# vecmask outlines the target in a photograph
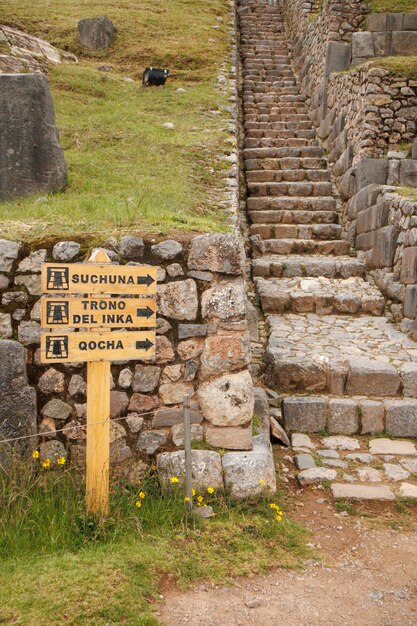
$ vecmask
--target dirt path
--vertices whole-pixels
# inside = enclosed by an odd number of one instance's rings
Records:
[[[380,530],[369,529],[367,522],[359,517],[349,517],[336,513],[321,491],[311,490],[304,493],[295,517],[313,531],[313,541],[322,556],[321,563],[307,563],[304,572],[278,570],[268,575],[239,580],[231,587],[199,585],[185,594],[172,589],[165,592],[165,603],[159,614],[161,621],[167,626],[187,624],[191,626],[244,626],[249,625],[272,626],[312,626],[325,624],[329,626],[417,626],[417,527],[412,531]]]

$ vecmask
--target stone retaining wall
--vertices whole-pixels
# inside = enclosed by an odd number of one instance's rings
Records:
[[[369,15],[366,24],[367,30],[363,32],[354,33],[352,40],[352,63],[357,64],[374,57],[393,56],[407,56],[417,54],[417,13],[377,13]]]
[[[361,257],[366,261],[371,274],[378,286],[387,298],[388,315],[395,321],[402,321],[402,330],[413,333],[413,321],[417,315],[417,202],[398,194],[395,187],[369,185],[351,199],[347,207],[356,231],[355,245]]]
[[[157,352],[155,362],[126,362],[112,364],[111,418],[126,418],[111,424],[111,461],[132,461],[139,456],[144,460],[158,451],[173,449],[182,445],[182,400],[185,393],[191,394],[193,431],[194,438],[222,448],[243,450],[252,449],[252,418],[254,403],[252,380],[249,372],[250,358],[250,342],[246,319],[245,256],[241,238],[237,235],[206,234],[194,237],[188,244],[170,240],[159,243],[131,236],[107,242],[106,250],[114,263],[158,265]],[[61,364],[50,367],[40,364],[39,344],[40,326],[40,271],[43,262],[84,262],[91,253],[76,242],[62,241],[51,247],[33,250],[16,242],[0,240],[0,337],[16,339],[27,348],[29,383],[36,388],[39,417],[39,430],[43,437],[41,453],[45,456],[65,455],[68,447],[73,460],[82,462],[85,456],[86,366],[80,363]],[[56,430],[69,426],[70,431],[56,434]]]

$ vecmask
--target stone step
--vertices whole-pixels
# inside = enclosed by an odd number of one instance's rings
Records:
[[[281,138],[248,138],[244,140],[244,148],[284,147],[287,146],[293,147],[310,146],[318,146],[320,145],[318,140],[314,138],[290,137],[283,137]]]
[[[274,256],[272,255],[252,260],[252,269],[254,277],[282,277],[286,278],[301,277],[318,277],[322,276],[328,278],[348,278],[354,276],[364,277],[366,268],[365,263],[353,257],[343,256],[331,258],[319,255],[292,256]]]
[[[256,183],[287,182],[329,182],[330,178],[330,174],[328,170],[322,170],[315,169],[311,170],[262,170],[248,171],[246,174],[247,183]]]
[[[310,255],[314,254],[325,255],[345,255],[349,254],[351,247],[348,241],[339,239],[333,240],[299,239],[268,239],[264,240],[260,239],[257,241],[252,241],[253,253],[253,258],[261,257],[264,255],[288,255],[292,254],[299,255]]]
[[[259,129],[247,130],[245,134],[245,139],[272,139],[293,138],[316,139],[316,131],[310,128],[300,129],[297,124],[295,128],[289,128],[278,130],[271,130]]]
[[[315,239],[269,239],[261,240],[253,242],[253,254],[254,258],[267,254],[298,254],[307,255],[312,254],[335,255],[341,256],[350,252],[350,243],[342,239],[330,239],[326,241],[322,241]]]
[[[250,229],[251,235],[258,235],[262,240],[275,239],[303,239],[332,240],[340,238],[342,227],[337,224],[329,224],[313,223],[308,225],[302,224],[251,224]]]
[[[331,279],[322,277],[312,278],[314,277],[298,278],[278,278],[274,279],[254,278],[260,299],[262,309],[265,314],[281,314],[286,312],[303,313],[315,313],[319,315],[346,314],[383,315],[386,301],[378,289],[359,277],[353,277],[346,279]]]
[[[292,392],[299,393],[327,393],[340,396],[399,397],[415,398],[417,394],[417,351],[415,342],[396,329],[384,317],[332,315],[323,316],[312,313],[298,314],[270,315],[267,320],[271,332],[266,353],[266,366],[265,381],[268,386],[280,393]],[[404,417],[402,434],[390,431],[395,436],[417,436],[417,401],[413,400],[411,405],[405,402],[396,405]]]
[[[294,224],[301,225],[317,223],[318,224],[338,224],[339,216],[336,211],[329,211],[277,210],[272,210],[270,211],[257,211],[249,212],[248,214],[252,224],[267,225]]]
[[[336,500],[367,501],[395,501],[396,497],[389,485],[357,485],[346,483],[332,483],[330,486],[332,498]]]
[[[246,158],[245,163],[245,167],[246,171],[251,171],[266,170],[270,171],[289,170],[307,170],[318,169],[322,170],[327,168],[327,162],[325,158],[309,157],[279,157],[277,158],[266,157],[262,158]]]
[[[251,197],[276,197],[280,196],[301,197],[319,197],[332,196],[332,186],[330,182],[288,181],[282,182],[268,182],[264,183],[254,182],[248,182],[247,187]]]
[[[283,196],[266,196],[262,197],[249,197],[247,201],[247,211],[288,210],[328,211],[336,211],[336,199],[330,196],[325,197]]]
[[[322,147],[298,147],[271,148],[244,149],[244,156],[245,160],[258,159],[264,159],[303,158],[322,158],[324,152]]]

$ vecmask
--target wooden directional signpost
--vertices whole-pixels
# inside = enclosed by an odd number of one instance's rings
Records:
[[[87,440],[86,495],[87,508],[89,512],[106,516],[108,512],[109,482],[110,430],[110,363],[114,360],[141,360],[152,359],[155,355],[157,269],[149,266],[112,266],[106,252],[98,250],[90,259],[89,264],[44,264],[42,268],[42,289],[44,294],[42,301],[41,360],[43,364],[87,361]],[[127,333],[125,329],[136,329]]]

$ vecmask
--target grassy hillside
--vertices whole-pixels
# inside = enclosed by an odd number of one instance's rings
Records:
[[[417,0],[371,0],[370,4],[372,12],[412,12],[417,11]]]
[[[57,46],[75,53],[81,61],[78,65],[65,64],[50,69],[49,79],[54,98],[60,137],[69,169],[69,184],[65,192],[40,199],[31,198],[0,204],[0,226],[3,236],[24,238],[30,240],[72,235],[100,236],[122,232],[168,232],[174,230],[224,230],[224,212],[219,204],[224,198],[223,174],[227,163],[220,158],[231,148],[224,126],[230,115],[223,109],[228,104],[226,94],[219,92],[217,80],[219,68],[230,64],[229,4],[227,0],[150,0],[114,2],[107,0],[32,0],[3,0],[0,4],[0,22],[42,37]],[[78,18],[105,14],[114,21],[118,30],[114,45],[109,51],[94,54],[78,48],[76,27]],[[173,74],[164,88],[142,88],[139,80],[146,65],[167,67]],[[111,72],[103,72],[98,69],[102,64],[111,65]],[[172,122],[175,127],[172,131],[163,127],[164,122]],[[133,78],[135,82],[125,82],[125,78]]]

